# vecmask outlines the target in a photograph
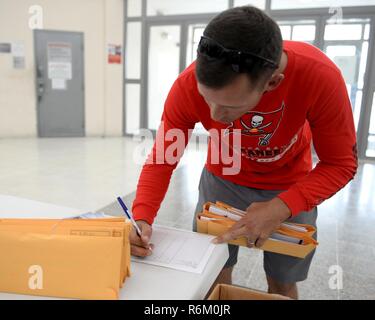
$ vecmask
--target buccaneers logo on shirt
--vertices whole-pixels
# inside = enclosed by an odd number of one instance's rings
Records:
[[[266,112],[252,111],[248,112],[239,119],[232,122],[230,126],[226,128],[224,135],[235,133],[234,129],[241,129],[241,135],[256,137],[260,137],[259,138],[258,146],[267,146],[270,140],[278,128],[282,118],[284,110],[284,101],[279,109],[270,112]]]

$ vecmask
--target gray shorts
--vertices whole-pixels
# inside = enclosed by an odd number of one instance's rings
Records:
[[[214,175],[204,168],[201,175],[199,186],[199,199],[196,207],[195,214],[201,213],[204,202],[212,202],[221,201],[239,209],[244,210],[253,202],[266,201],[271,199],[278,195],[281,191],[255,189],[235,184]],[[315,252],[315,250],[303,259],[264,251],[264,262],[263,264],[266,275],[281,283],[292,283],[305,280],[307,278],[310,265]],[[290,222],[308,224],[312,225],[316,228],[317,210],[316,208],[308,212],[302,212],[297,216],[286,221]],[[229,257],[224,267],[233,267],[237,262],[238,250],[238,246],[234,245],[228,245]],[[196,223],[194,217],[193,230],[196,231]],[[317,232],[313,237],[317,240]]]

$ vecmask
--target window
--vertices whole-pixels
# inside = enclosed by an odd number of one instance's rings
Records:
[[[315,25],[297,25],[293,27],[292,36],[292,40],[301,41],[314,41],[315,39]]]
[[[188,30],[188,39],[187,48],[186,63],[186,67],[190,65],[196,58],[197,54],[197,50],[199,42],[204,30],[206,25],[204,24],[190,24]]]
[[[315,41],[316,26],[314,25],[316,24],[315,20],[297,20],[295,21],[276,21],[279,25],[282,34],[283,40],[289,40],[302,41],[312,43]]]
[[[369,42],[364,40],[366,33],[365,29],[368,24],[368,19],[347,19],[338,24],[333,24],[328,20],[325,28],[324,39],[324,50],[330,59],[338,66],[342,73],[347,87],[349,97],[351,101],[356,129],[358,130],[359,119],[361,114],[364,80],[365,72],[367,61]]]
[[[138,17],[142,15],[142,0],[127,0],[127,16],[130,17]]]
[[[179,25],[166,25],[164,26],[152,26],[150,29],[150,37],[148,63],[148,128],[155,130],[158,128],[163,110],[165,100],[173,83],[176,79],[179,73],[180,61],[180,35],[181,29]]]
[[[140,120],[139,122],[140,116],[140,84],[125,84],[126,110],[126,123],[125,121],[126,129],[126,134],[137,134],[140,128],[139,129]]]
[[[291,40],[291,35],[292,27],[289,25],[281,25],[280,28],[283,40]]]
[[[220,12],[228,9],[228,0],[187,0],[147,0],[147,16],[156,16],[186,14],[209,13]]]
[[[368,6],[375,5],[375,0],[316,0],[312,1],[304,0],[271,0],[271,8],[275,10],[280,9],[280,10],[291,9],[314,8],[346,7],[351,6]]]
[[[140,79],[141,65],[141,22],[129,22],[127,25],[126,50],[124,57],[125,63],[125,77],[128,79]]]
[[[375,157],[375,94],[374,92],[372,104],[372,108],[370,120],[370,124],[368,138],[368,143],[367,147],[366,156],[371,157]]]
[[[360,40],[362,37],[362,25],[360,24],[330,24],[326,25],[324,36],[324,40]]]
[[[257,7],[261,9],[265,9],[265,0],[235,0],[234,2],[234,6],[236,7],[238,6],[251,5]]]

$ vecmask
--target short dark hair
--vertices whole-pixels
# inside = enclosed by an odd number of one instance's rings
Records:
[[[208,37],[226,48],[252,53],[273,61],[278,64],[281,58],[282,50],[282,38],[280,29],[276,22],[265,13],[259,9],[252,6],[242,6],[229,9],[221,13],[212,19],[204,30],[204,36]],[[220,89],[229,83],[241,73],[246,73],[251,81],[253,86],[257,86],[269,78],[275,69],[269,66],[265,65],[261,59],[253,58],[250,64],[246,63],[246,67],[236,73],[229,62],[224,59],[212,59],[198,52],[198,56],[196,62],[196,75],[199,82],[211,88]]]

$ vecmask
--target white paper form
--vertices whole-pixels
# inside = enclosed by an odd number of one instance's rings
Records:
[[[215,244],[210,243],[214,236],[207,235],[194,232],[157,225],[153,225],[153,231],[150,243],[154,243],[153,254],[147,257],[141,258],[132,256],[132,260],[138,262],[154,265],[195,273],[202,273],[214,249]]]

